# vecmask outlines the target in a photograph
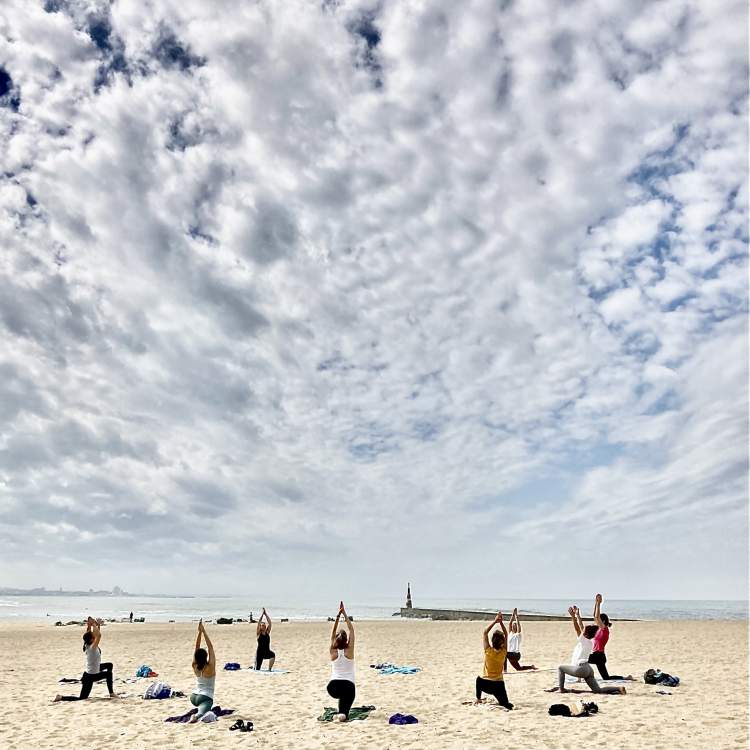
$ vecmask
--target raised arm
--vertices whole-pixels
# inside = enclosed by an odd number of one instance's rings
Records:
[[[507,645],[508,632],[504,623],[503,618],[502,612],[499,612],[496,619],[500,628],[504,635],[506,644]]]
[[[494,626],[502,621],[502,615],[499,611],[494,620],[483,630],[483,648],[486,649],[490,647],[489,639],[489,635]]]
[[[515,620],[517,627],[517,632],[520,634],[522,631],[522,629],[519,617],[517,608],[514,608],[511,619],[511,624],[515,618]]]
[[[582,632],[577,619],[576,614],[576,607],[571,605],[568,609],[568,612],[571,617],[574,628],[577,636],[580,636]]]
[[[330,646],[331,650],[335,648],[335,644],[338,627],[340,619],[342,612],[340,607],[333,625],[331,635]]]
[[[602,621],[600,612],[602,600],[602,594],[596,594],[595,599],[593,614],[593,618],[595,622],[598,627],[603,628],[605,623]]]
[[[341,610],[347,627],[348,633],[348,649],[353,649],[354,645],[355,637],[354,625],[346,612],[342,601],[341,606]]]
[[[195,645],[195,650],[198,650],[201,646],[201,640],[203,631],[202,618],[199,622],[198,627]]]
[[[98,647],[101,640],[101,631],[98,622],[94,621],[91,627],[91,631],[93,632],[94,638],[90,648],[96,649]]]
[[[208,663],[215,667],[215,655],[212,643],[201,621],[201,628],[202,632],[206,645],[208,653]]]
[[[578,625],[578,629],[581,634],[584,632],[584,626],[579,607],[575,606],[575,612],[577,620]]]
[[[269,614],[267,612],[264,607],[263,612],[263,616],[264,614],[267,622],[267,632],[270,634],[272,627],[272,621]]]
[[[261,625],[263,621],[263,614],[262,612],[258,619],[256,626],[256,635],[260,637],[261,631]]]

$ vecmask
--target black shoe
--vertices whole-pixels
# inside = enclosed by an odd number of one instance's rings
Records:
[[[247,731],[245,728],[244,721],[241,719],[237,719],[233,725],[228,729],[231,731],[237,730],[242,731]]]

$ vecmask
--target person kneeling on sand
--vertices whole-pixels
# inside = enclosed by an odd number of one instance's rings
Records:
[[[212,708],[213,704],[216,674],[216,666],[214,650],[201,619],[199,623],[192,666],[196,681],[196,688],[190,696],[190,703],[198,709],[196,715],[191,719],[191,723],[197,722]],[[205,639],[206,649],[201,647],[201,638]]]
[[[587,662],[592,651],[593,645],[593,639],[599,629],[597,625],[589,625],[584,627],[578,607],[570,607],[568,611],[572,619],[578,639],[572,657],[572,663],[568,665],[559,665],[558,670],[558,686],[561,693],[569,692],[565,687],[565,675],[570,675],[584,680],[593,693],[626,694],[625,687],[601,687],[595,678],[592,665]]]
[[[343,602],[340,602],[339,609],[333,625],[329,649],[331,665],[331,678],[327,686],[327,691],[331,697],[338,699],[338,713],[335,718],[339,721],[346,721],[355,698],[354,640],[355,636],[353,623],[346,612]],[[338,630],[339,620],[343,616],[349,634],[343,630]]]
[[[109,693],[110,699],[119,697],[113,692],[113,677],[112,673],[113,663],[101,663],[101,652],[99,645],[101,638],[100,626],[98,621],[89,616],[87,620],[87,626],[86,631],[83,635],[83,651],[86,657],[85,668],[81,678],[81,691],[79,696],[69,696],[57,695],[53,701],[75,701],[88,699],[93,685],[96,681],[105,680]]]
[[[517,608],[514,608],[510,621],[510,627],[511,633],[508,638],[508,648],[505,666],[505,671],[507,671],[507,665],[509,661],[516,671],[536,670],[535,665],[520,665],[521,654],[522,630]]]
[[[588,660],[590,664],[596,665],[603,680],[633,680],[632,675],[625,676],[617,675],[610,675],[606,666],[607,658],[605,652],[605,647],[609,639],[610,633],[611,623],[607,614],[601,612],[602,594],[596,594],[593,613],[593,618],[598,628],[598,630],[592,641],[593,645],[593,650]]]
[[[507,653],[507,631],[503,621],[503,614],[499,611],[497,616],[483,632],[484,665],[483,676],[476,678],[476,703],[482,703],[482,694],[486,693],[495,697],[500,705],[510,710],[514,707],[509,701],[503,679],[503,671]],[[491,640],[489,635],[496,624],[501,628],[492,633]]]
[[[272,671],[275,660],[275,654],[270,648],[270,635],[272,627],[272,621],[265,608],[263,609],[256,628],[257,644],[255,663],[255,668],[257,672],[261,669],[263,660],[269,660],[268,670]],[[265,617],[267,622],[263,622]]]

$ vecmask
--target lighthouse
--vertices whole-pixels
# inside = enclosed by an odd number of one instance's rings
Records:
[[[406,608],[408,609],[412,609],[413,605],[412,606],[412,601],[410,587],[410,583],[408,583],[407,586]]]

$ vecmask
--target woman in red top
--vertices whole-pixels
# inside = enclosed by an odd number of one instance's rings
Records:
[[[598,629],[593,639],[593,649],[587,661],[591,664],[596,665],[603,680],[633,680],[632,674],[626,677],[619,675],[610,675],[607,670],[606,663],[605,647],[609,638],[609,630],[611,626],[611,622],[606,614],[600,612],[602,598],[602,594],[596,594],[593,614],[593,618]]]

